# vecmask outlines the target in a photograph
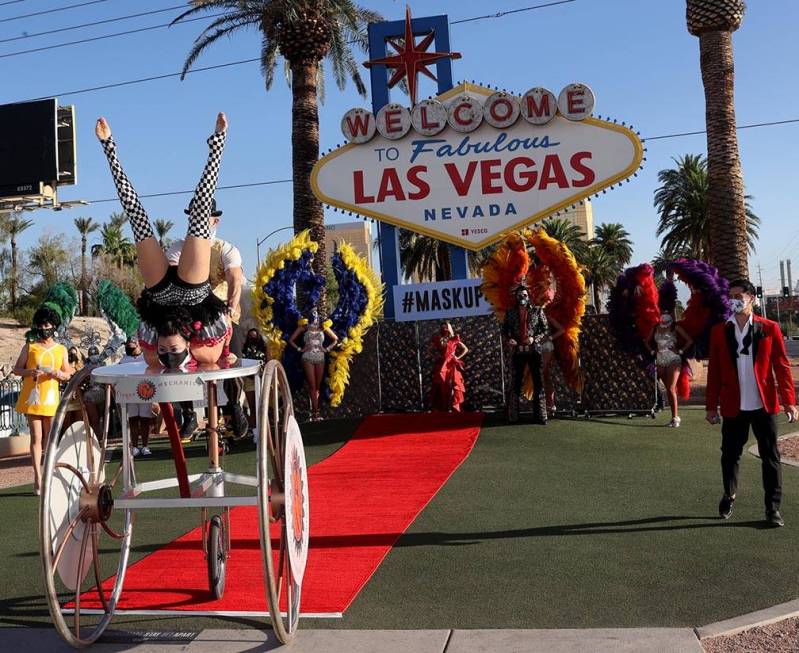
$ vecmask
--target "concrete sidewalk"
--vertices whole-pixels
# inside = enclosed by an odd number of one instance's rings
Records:
[[[608,653],[645,651],[655,653],[702,653],[702,646],[691,628],[623,628],[616,629],[498,630],[301,630],[291,647],[281,647],[271,631],[213,629],[199,632],[170,633],[109,631],[90,650],[102,653],[129,651],[137,653],[164,653],[173,652],[202,653],[250,653],[279,650],[295,653],[568,653],[577,652]],[[52,629],[16,628],[0,628],[0,651],[46,651],[50,653],[60,653],[74,650],[65,644]]]

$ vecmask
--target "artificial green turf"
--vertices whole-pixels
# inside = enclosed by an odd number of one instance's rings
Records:
[[[510,427],[489,416],[473,452],[400,540],[341,620],[304,620],[304,627],[361,628],[538,628],[638,626],[697,626],[789,600],[797,596],[799,533],[799,469],[783,466],[785,529],[762,529],[763,505],[759,460],[747,454],[742,459],[738,501],[732,519],[724,523],[715,514],[721,491],[719,464],[720,430],[704,423],[701,410],[687,409],[680,429],[665,428],[666,419],[622,418],[555,420],[546,428],[524,425]],[[0,494],[0,523],[13,525],[0,530],[0,624],[36,625],[47,619],[36,550],[35,500],[15,490]],[[195,511],[170,510],[164,515],[143,511],[134,530],[134,553],[139,556],[197,524]],[[133,628],[258,627],[258,620],[120,617],[113,623]],[[304,427],[309,464],[331,454],[352,431],[353,422]],[[250,471],[254,455],[249,451],[228,456],[227,466],[234,471]],[[167,459],[138,464],[140,470],[165,476],[171,465]],[[780,417],[781,433],[791,429]],[[201,468],[201,456],[191,462]]]

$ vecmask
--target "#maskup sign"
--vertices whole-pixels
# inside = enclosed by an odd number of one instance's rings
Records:
[[[491,306],[480,291],[481,279],[466,279],[418,284],[395,285],[393,289],[396,311],[395,320],[400,321],[410,321],[453,318],[484,315],[491,313]]]
[[[490,245],[508,232],[533,223],[626,179],[640,167],[644,150],[636,134],[629,127],[591,117],[595,98],[590,88],[582,84],[570,84],[557,95],[541,87],[532,88],[521,97],[470,84],[462,84],[447,93],[418,103],[411,110],[399,104],[388,104],[375,115],[364,109],[352,109],[344,115],[341,126],[348,143],[319,159],[312,173],[312,186],[316,197],[325,203],[474,250]]]

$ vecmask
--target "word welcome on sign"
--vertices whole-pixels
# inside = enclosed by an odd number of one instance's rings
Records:
[[[498,94],[492,89],[464,84],[429,102],[437,102],[447,113],[446,128],[428,135],[402,126],[403,136],[387,138],[380,130],[381,117],[361,114],[352,138],[364,138],[375,127],[368,141],[354,141],[321,158],[314,168],[311,181],[315,196],[325,203],[475,250],[500,240],[505,233],[529,225],[630,176],[640,165],[643,153],[639,138],[627,127],[590,117],[566,117],[556,104],[565,102],[568,111],[569,94],[562,92],[557,103],[542,90],[536,95],[529,92],[514,105],[509,94]],[[572,103],[580,102],[580,110],[590,113],[595,99],[586,85],[571,85]],[[528,105],[542,113],[540,123],[518,118],[529,114],[525,96],[536,99]],[[444,114],[419,114],[420,126],[435,118],[439,127]],[[511,116],[518,108],[517,120],[497,128],[495,117]],[[414,116],[401,114],[397,124],[413,124]],[[450,123],[467,122],[471,130],[457,129]],[[484,108],[493,97],[496,111]],[[385,118],[394,129],[394,118]],[[462,107],[459,114],[453,107]]]
[[[457,96],[447,105],[437,99],[429,99],[419,102],[410,110],[398,103],[390,103],[381,108],[376,116],[368,111],[360,108],[350,109],[341,120],[341,130],[348,142],[361,144],[370,141],[377,133],[389,140],[401,140],[412,128],[422,136],[432,136],[440,133],[448,126],[457,132],[466,133],[476,130],[484,120],[493,127],[502,129],[510,127],[521,117],[532,125],[544,125],[551,121],[557,113],[570,120],[584,120],[591,115],[595,101],[593,93],[589,87],[583,84],[575,83],[564,88],[556,99],[552,92],[542,87],[534,87],[518,98],[504,91],[495,92],[483,101],[466,93]]]

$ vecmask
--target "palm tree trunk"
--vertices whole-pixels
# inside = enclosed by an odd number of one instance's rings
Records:
[[[594,300],[594,305],[598,314],[602,312],[602,301],[601,297],[602,293],[602,289],[598,283],[592,283],[592,287]]]
[[[748,253],[743,179],[737,139],[734,102],[734,68],[731,32],[720,30],[704,32],[700,35],[700,63],[705,94],[708,162],[708,215],[710,238],[710,260],[727,279],[748,278]]]
[[[83,235],[81,241],[81,278],[80,282],[81,292],[81,316],[88,316],[88,294],[86,285],[87,279],[86,254],[87,246],[87,239],[85,235]]]
[[[312,169],[319,157],[319,126],[317,96],[317,85],[318,63],[313,61],[291,63],[292,83],[292,156],[293,188],[293,222],[295,234],[309,228],[312,241],[318,242],[319,247],[314,257],[313,268],[317,274],[325,274],[326,256],[324,239],[325,235],[323,207],[313,194],[310,181]],[[326,295],[324,287],[317,306],[320,315],[326,315]]]
[[[16,309],[17,297],[17,249],[17,243],[15,235],[12,233],[11,240],[11,269],[10,292],[11,309],[12,313]]]

